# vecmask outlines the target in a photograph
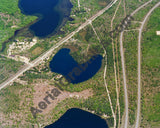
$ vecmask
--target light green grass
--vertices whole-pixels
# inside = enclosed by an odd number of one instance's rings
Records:
[[[160,16],[159,18],[160,12],[160,8],[157,8],[152,14],[150,17],[148,22],[144,30],[145,30],[143,34],[142,49],[142,89],[143,87],[142,94],[142,114],[143,118],[142,125],[144,127],[149,127],[158,126],[160,123],[160,102],[159,98],[160,96],[160,92],[158,89],[158,88],[160,85],[160,71],[159,67],[160,63],[160,36],[156,35],[156,31],[159,30],[160,30]],[[147,126],[146,124],[147,121]]]
[[[3,42],[9,38],[10,37],[14,35],[14,32],[15,30],[20,28],[23,27],[31,22],[37,18],[34,16],[26,16],[22,14],[18,6],[18,1],[20,0],[0,0],[0,51],[2,47],[2,42]],[[10,27],[14,25],[18,27],[14,28],[12,28]]]

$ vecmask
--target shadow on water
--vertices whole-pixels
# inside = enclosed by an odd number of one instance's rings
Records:
[[[54,123],[45,127],[46,128],[109,128],[105,120],[100,117],[96,115],[80,109],[76,108],[71,108],[73,109],[69,109],[65,114],[61,116],[61,118]]]
[[[70,49],[64,48],[60,50],[59,50],[57,54],[54,56],[49,65],[52,72],[55,72],[63,75],[68,81],[70,83],[76,84],[87,80],[94,76],[99,70],[101,68],[102,62],[103,57],[100,55],[96,55],[91,57],[91,59],[86,62],[82,64],[78,64],[72,57],[69,53],[70,53]]]

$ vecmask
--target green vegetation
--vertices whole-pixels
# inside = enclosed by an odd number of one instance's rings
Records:
[[[9,77],[18,71],[19,67],[23,65],[23,63],[14,61],[15,60],[9,59],[8,59],[5,57],[0,56],[0,83],[1,83]]]
[[[70,108],[75,107],[90,111],[94,111],[97,115],[101,116],[105,114],[110,117],[106,119],[110,127],[113,127],[113,123],[114,123],[106,89],[104,83],[104,67],[106,63],[104,59],[103,60],[102,67],[96,75],[87,81],[77,84],[70,84],[67,86],[61,86],[62,91],[79,92],[88,89],[93,89],[93,96],[86,99],[69,98],[62,101],[51,111],[45,115],[46,114],[38,114],[37,119],[34,119],[29,109],[34,104],[33,101],[34,94],[32,94],[38,90],[33,90],[37,83],[41,84],[45,84],[48,86],[54,86],[58,87],[56,83],[59,81],[58,74],[50,72],[49,66],[49,62],[53,56],[59,49],[67,47],[71,49],[71,53],[70,53],[75,60],[80,63],[86,62],[90,57],[96,54],[104,54],[102,43],[107,52],[107,66],[106,79],[113,106],[113,110],[117,112],[117,123],[118,121],[117,99],[114,69],[114,62],[112,50],[112,44],[110,36],[107,34],[111,31],[110,24],[111,19],[118,4],[118,2],[114,6],[92,23],[100,39],[102,44],[99,43],[90,25],[86,27],[78,33],[64,45],[54,51],[49,60],[47,60],[35,67],[25,72],[19,79],[25,81],[29,85],[22,85],[15,83],[11,86],[4,89],[0,92],[0,111],[6,114],[6,120],[12,120],[17,123],[12,127],[20,127],[20,121],[14,119],[9,115],[17,114],[21,115],[25,121],[26,124],[32,124],[27,127],[37,126],[37,122],[43,123],[42,127],[55,121]],[[156,31],[160,29],[159,25],[160,23],[160,9],[158,8],[150,18],[146,28],[144,29],[142,47],[142,122],[141,127],[149,127],[158,126],[160,121],[159,100],[160,93],[159,92],[160,75],[159,62],[160,64],[159,44],[160,36],[156,36]],[[71,17],[75,19],[72,21],[68,21],[65,26],[63,26],[58,34],[42,39],[38,39],[38,43],[30,49],[19,53],[20,55],[29,57],[32,60],[36,58],[41,54],[45,52],[62,38],[72,31],[85,21],[89,17],[105,6],[111,1],[101,0],[80,0],[81,7],[77,9],[77,1],[71,0],[74,6],[71,13]],[[124,33],[124,38],[123,42],[127,80],[129,101],[129,120],[130,126],[134,124],[137,105],[137,43],[138,31],[128,31]],[[17,6],[18,0],[12,1],[8,3],[3,0],[0,0],[6,5],[0,5],[0,12],[5,14],[0,20],[0,27],[3,26],[3,30],[5,29],[8,34],[6,38],[3,37],[4,40],[11,36],[16,29],[26,25],[35,19],[35,17],[30,17],[20,14],[20,11]],[[119,94],[120,109],[121,119],[124,113],[124,103],[123,80],[119,47],[119,37],[118,37],[112,41],[114,44],[117,79]],[[1,56],[0,59],[0,80],[3,81],[18,70],[22,63],[11,60]],[[142,4],[149,0],[135,0],[126,1],[126,13],[129,14]],[[125,18],[123,2],[122,2],[113,23],[113,29]],[[134,16],[135,20],[142,21],[144,16],[157,0],[155,0],[152,4],[141,10]],[[24,34],[28,31],[25,31],[16,37],[16,39],[24,39],[31,40],[31,38],[26,38]],[[127,29],[137,29],[141,24],[132,22],[131,26]],[[9,17],[12,21],[7,22],[8,26],[4,27],[4,20]],[[13,12],[8,8],[5,10],[6,7],[10,7],[12,2],[14,2],[12,9],[14,10]],[[10,30],[12,25],[18,25],[18,27]],[[19,21],[15,24],[11,23],[15,20]],[[28,20],[24,19],[28,18]]]
[[[111,0],[86,0],[88,1],[84,0],[80,0],[80,8],[76,7],[78,6],[78,1],[71,0],[72,4],[74,5],[73,9],[72,14],[76,15],[78,18],[81,18],[81,22],[85,17],[87,18],[94,14],[99,10],[103,8],[105,7],[103,6],[105,6],[111,2]]]
[[[28,116],[30,112],[28,112],[32,103],[32,94],[34,91],[32,86],[28,85],[21,85],[17,83],[14,82],[12,86],[6,88],[1,90],[0,93],[0,113],[2,114],[3,118],[1,118],[0,123],[1,124],[6,124],[5,127],[4,125],[0,125],[1,126],[5,128],[18,127],[31,127],[30,122],[26,122],[31,118]],[[7,125],[8,122],[13,122],[13,125]],[[25,125],[24,123],[25,121]]]
[[[159,123],[160,119],[160,115],[159,111],[160,105],[159,96],[160,98],[160,92],[155,93],[157,94],[151,96],[149,99],[149,100],[153,102],[147,106],[149,107],[146,109],[144,105],[143,108],[144,110],[145,108],[145,114],[148,120],[148,121],[153,123],[154,121],[157,125]],[[155,125],[154,123],[153,125]]]
[[[19,110],[20,99],[21,100],[18,93],[19,88],[22,88],[20,87],[15,83],[15,85],[14,85],[9,88],[5,89],[0,93],[0,97],[2,97],[0,100],[1,100],[0,104],[1,108],[1,112],[2,111],[6,114],[13,112],[16,110]],[[14,89],[15,88],[17,89]]]
[[[133,125],[135,120],[136,115],[137,103],[136,104],[137,98],[137,76],[138,78],[137,73],[137,65],[138,65],[137,61],[137,57],[138,49],[137,51],[138,45],[137,41],[138,39],[138,31],[128,31],[130,32],[125,32],[124,35],[124,39],[123,46],[125,50],[124,55],[125,55],[126,69],[127,80],[128,90],[129,109],[129,120],[131,125]]]
[[[14,31],[21,28],[22,27],[23,27],[30,23],[36,19],[36,17],[32,16],[27,16],[23,15],[18,7],[18,1],[20,0],[0,0],[0,29],[0,51],[2,47],[2,43],[10,37],[14,35]]]
[[[160,73],[159,75],[160,70],[159,65],[160,61],[160,53],[159,55],[160,47],[160,36],[156,35],[156,31],[160,30],[160,25],[159,27],[160,21],[160,16],[159,18],[160,13],[160,9],[158,7],[152,14],[150,17],[148,22],[144,30],[143,36],[142,49],[142,76],[143,74],[142,81],[142,85],[143,91],[142,89],[143,98],[142,111],[143,121],[142,126],[145,127],[150,127],[159,126],[160,122],[160,114],[159,116],[160,110],[160,104],[159,100],[160,92],[158,88],[159,88],[160,84]]]
[[[126,10],[127,14],[130,14],[141,5],[142,5],[147,2],[149,1],[147,0],[141,0],[141,2],[138,0],[129,0],[125,2],[126,4]],[[138,11],[138,13],[139,13],[139,12]]]
[[[160,36],[156,35],[156,31],[159,31],[160,29],[160,25],[159,27],[160,21],[160,19],[158,15],[160,10],[160,9],[157,9],[151,16],[147,26],[147,31],[146,29],[144,33],[143,46],[143,59],[145,66],[147,66],[151,68],[159,68],[160,60],[160,47],[157,47],[160,45],[159,40],[160,40]]]
[[[144,8],[140,9],[142,10],[140,11],[134,15],[135,21],[142,21],[143,17],[144,18],[148,11],[149,10],[158,2],[158,0],[154,0]]]

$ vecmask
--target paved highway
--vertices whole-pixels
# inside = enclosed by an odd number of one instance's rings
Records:
[[[77,29],[76,30],[72,32],[61,40],[54,46],[51,48],[46,52],[37,58],[29,64],[24,66],[23,68],[18,71],[15,75],[11,77],[1,84],[0,85],[0,90],[7,86],[8,85],[16,79],[26,71],[30,69],[32,67],[41,62],[41,60],[45,59],[48,56],[57,48],[59,47],[72,37],[78,32],[85,27],[90,24],[90,22],[94,21],[97,17],[101,16],[104,12],[113,6],[117,1],[118,0],[113,0],[112,2],[108,4],[105,8],[101,10],[90,18]]]

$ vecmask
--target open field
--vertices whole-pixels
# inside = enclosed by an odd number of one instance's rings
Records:
[[[120,124],[123,128],[123,121],[125,109],[124,99],[123,76],[121,61],[120,51],[119,36],[113,39],[113,46],[111,36],[108,34],[111,30],[111,20],[119,3],[118,1],[116,4],[93,22],[92,25],[87,26],[77,33],[63,45],[55,50],[50,57],[46,59],[40,64],[32,68],[19,77],[19,81],[4,89],[0,93],[0,117],[4,117],[0,124],[6,127],[12,126],[15,127],[29,127],[33,126],[36,128],[41,125],[42,127],[56,121],[68,108],[77,107],[94,113],[105,119],[110,127],[114,127],[114,119],[104,81],[104,69],[107,64],[106,76],[107,86],[116,118],[116,124],[119,125],[119,115],[120,117]],[[154,11],[145,27],[142,38],[142,104],[141,116],[142,115],[141,127],[158,127],[160,120],[159,109],[160,105],[159,101],[160,91],[159,85],[160,81],[159,68],[160,59],[159,48],[160,36],[156,36],[156,31],[160,29],[160,17],[159,19],[160,12],[159,8]],[[50,61],[57,51],[62,48],[70,48],[72,57],[78,62],[81,63],[86,62],[92,55],[99,54],[104,56],[102,66],[98,73],[90,79],[84,82],[77,84],[69,84],[68,86],[64,86],[57,84],[60,80],[59,75],[50,71],[49,66]],[[126,74],[129,106],[129,125],[133,126],[135,122],[137,106],[137,68],[138,30],[130,30],[133,29],[137,29],[140,27],[141,23],[135,21],[141,21],[151,7],[153,7],[158,0],[155,0],[145,8],[141,10],[135,15],[130,27],[124,32],[123,41]],[[36,58],[43,53],[57,42],[63,37],[76,28],[86,20],[84,19],[89,17],[105,6],[106,2],[103,0],[88,0],[86,3],[84,0],[80,0],[80,12],[79,10],[77,2],[72,0],[74,6],[71,14],[75,21],[69,21],[60,29],[66,33],[54,35],[45,39],[38,39],[38,43],[28,50],[21,52],[20,55],[29,57],[32,60]],[[30,108],[32,106],[36,106],[37,101],[42,100],[46,90],[47,91],[55,87],[60,89],[62,93],[62,97],[57,98],[60,102],[53,102],[53,106],[45,110],[44,113],[38,114],[36,119],[31,115]],[[132,0],[127,1],[125,6],[122,0],[119,7],[115,18],[113,22],[113,29],[125,18],[125,14],[129,14],[138,7],[149,0],[141,0],[141,2]],[[5,61],[0,61],[0,66],[4,67],[3,70],[7,67],[8,71],[13,70],[14,73],[22,63],[9,60],[5,58]],[[116,83],[117,83],[119,95],[118,96],[120,108],[120,116],[118,110]],[[83,97],[85,90],[92,90],[92,93],[88,91],[84,94],[89,97]],[[15,38],[17,39],[26,39],[22,35]],[[88,13],[84,7],[88,7],[92,10]],[[106,50],[107,63],[105,58],[104,49]],[[98,42],[97,36],[100,38],[101,42]],[[95,34],[93,28],[95,28],[97,35]],[[69,94],[77,94],[73,97]],[[114,59],[113,49],[116,57]],[[4,120],[8,120],[7,124]],[[24,121],[20,122],[21,118]],[[22,83],[26,83],[23,86]]]
[[[143,34],[142,51],[142,87],[143,89],[142,94],[143,98],[142,105],[142,114],[143,118],[142,127],[154,127],[159,126],[160,122],[160,109],[159,111],[160,105],[159,98],[158,98],[160,95],[160,64],[160,47],[159,49],[160,43],[160,36],[156,35],[156,31],[159,30],[160,30],[160,16],[159,18],[160,12],[160,8],[157,8],[150,17],[148,22],[146,26]]]
[[[137,58],[138,54],[137,56],[138,48],[137,50],[138,46],[137,43],[136,43],[138,39],[138,31],[128,31],[130,32],[125,32],[124,35],[124,43],[123,41],[124,47],[123,45],[124,49],[124,52],[126,64],[126,72],[127,78],[128,92],[129,108],[129,120],[131,125],[133,125],[135,120],[136,111],[137,103],[135,102],[137,99],[137,76],[138,78],[137,73]]]

